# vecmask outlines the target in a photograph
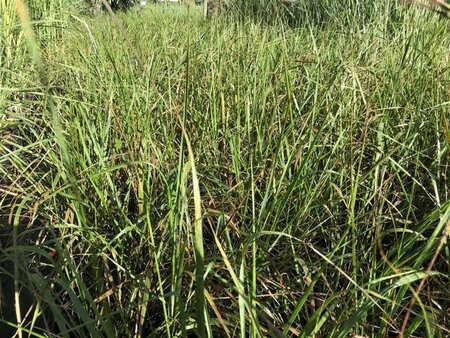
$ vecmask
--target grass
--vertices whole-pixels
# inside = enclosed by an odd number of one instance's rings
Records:
[[[362,19],[351,11],[331,17],[321,8],[308,7],[308,16],[292,26],[225,17],[203,20],[200,7],[150,6],[144,10],[119,14],[133,51],[110,16],[79,16],[73,7],[33,24],[37,42],[22,33],[12,7],[8,10],[10,23],[1,25],[0,70],[0,215],[5,235],[1,245],[1,276],[4,291],[15,280],[14,295],[18,300],[2,306],[2,330],[33,332],[34,336],[83,337],[235,337],[293,336],[298,337],[445,337],[450,335],[449,248],[445,241],[450,231],[449,36],[448,22],[413,8],[405,9],[391,4],[377,7],[375,15]],[[31,58],[24,44],[27,38],[33,52]],[[17,318],[32,318],[20,325]]]

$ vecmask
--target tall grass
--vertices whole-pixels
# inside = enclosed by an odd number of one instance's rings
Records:
[[[119,14],[134,53],[110,17],[65,19],[63,27],[40,48],[43,71],[34,71],[21,43],[21,24],[5,48],[1,65],[0,216],[6,232],[13,226],[17,231],[14,242],[1,241],[1,277],[5,284],[15,276],[19,311],[1,319],[3,325],[39,336],[86,337],[187,337],[194,334],[211,337],[315,336],[320,337],[444,337],[449,335],[449,250],[445,240],[450,228],[449,173],[449,27],[419,11],[376,5],[369,21],[337,11],[331,20],[322,20],[332,8],[318,7],[309,18],[290,28],[282,25],[261,25],[252,20],[233,21],[228,17],[205,21],[199,8],[152,6],[143,11]],[[21,52],[21,58],[7,59],[8,47]],[[29,320],[18,326],[16,313],[25,319],[30,305]]]
[[[305,0],[228,0],[229,8],[234,15],[242,18],[255,20],[265,23],[277,23],[281,22],[296,26],[308,25],[325,25],[334,21],[351,26],[358,25],[366,25],[372,22],[378,22],[382,17],[385,19],[389,18],[390,14],[399,4],[399,2],[390,0],[384,1],[358,0],[349,1],[341,0],[334,1],[328,0],[323,1]]]
[[[389,18],[393,11],[397,8],[413,6],[439,14],[444,17],[450,17],[450,6],[447,1],[439,0],[420,1],[416,0],[393,1],[391,0],[383,1],[361,0],[344,1],[346,0],[327,0],[318,2],[313,0],[221,0],[227,4],[228,12],[232,13],[234,17],[256,20],[265,23],[277,23],[281,22],[291,25],[302,25],[309,24],[322,25],[327,24],[336,20],[342,24],[353,25],[365,25],[379,21],[380,17]]]

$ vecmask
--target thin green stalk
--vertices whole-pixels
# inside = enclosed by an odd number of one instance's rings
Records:
[[[202,338],[206,336],[206,319],[205,314],[208,312],[205,306],[204,285],[204,255],[203,232],[200,188],[195,163],[195,159],[190,140],[184,126],[183,122],[180,118],[179,121],[186,144],[191,168],[194,199],[194,237],[195,269],[196,291],[196,305],[197,327],[197,335]]]

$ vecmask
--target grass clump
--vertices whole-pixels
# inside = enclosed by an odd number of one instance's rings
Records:
[[[449,27],[413,9],[406,12],[394,7],[388,18],[382,10],[369,22],[352,23],[347,15],[336,15],[332,21],[316,25],[313,19],[293,27],[257,24],[254,20],[233,21],[228,17],[205,21],[199,8],[151,6],[143,10],[119,14],[129,43],[109,16],[68,19],[66,28],[40,48],[43,69],[34,71],[23,48],[15,50],[16,59],[2,58],[0,75],[3,81],[0,102],[2,136],[0,143],[0,213],[5,235],[1,249],[1,277],[4,283],[16,278],[14,312],[1,320],[4,326],[45,336],[82,337],[224,336],[373,337],[446,337],[449,333],[449,250],[445,240],[450,228],[449,173]]]

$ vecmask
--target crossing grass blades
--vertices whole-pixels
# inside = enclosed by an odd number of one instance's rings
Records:
[[[202,6],[157,4],[94,15],[85,1],[0,1],[0,233],[0,337],[42,337],[449,337],[449,254],[450,210],[449,53],[449,22],[429,11],[395,1],[301,1],[278,8],[270,1],[236,1],[213,20],[205,19]]]

